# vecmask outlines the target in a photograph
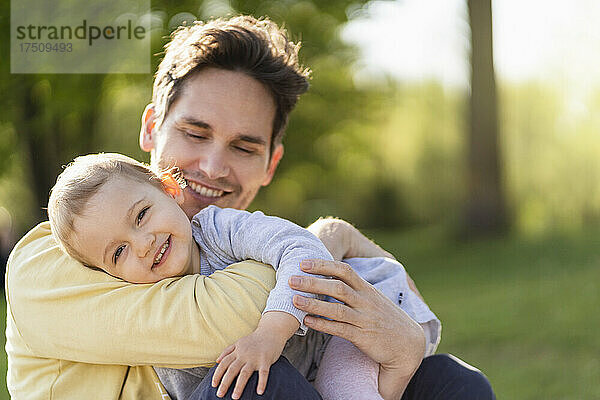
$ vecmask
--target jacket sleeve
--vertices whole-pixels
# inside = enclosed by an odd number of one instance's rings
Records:
[[[307,329],[303,321],[306,313],[294,307],[292,300],[294,294],[306,295],[308,294],[290,289],[288,282],[291,275],[310,275],[300,270],[300,262],[306,259],[319,259],[334,260],[323,243],[312,233],[288,220],[272,216],[267,216],[258,211],[252,213],[230,208],[222,209],[215,206],[209,206],[201,211],[193,218],[194,236],[201,246],[209,249],[208,253],[219,262],[226,264],[237,261],[250,259],[273,266],[277,273],[277,282],[270,294],[264,311],[282,311],[293,315],[300,324],[300,333],[304,334]]]
[[[47,222],[36,227],[16,245],[8,263],[6,290],[8,310],[14,320],[18,332],[33,356],[99,364],[186,366],[211,365],[224,348],[255,329],[265,305],[268,294],[275,283],[275,274],[271,267],[254,262],[242,262],[208,276],[192,275],[164,280],[154,284],[131,284],[103,273],[86,268],[63,253],[53,240]]]

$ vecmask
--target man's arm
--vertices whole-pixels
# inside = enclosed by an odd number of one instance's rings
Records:
[[[100,364],[186,366],[211,364],[225,347],[254,331],[258,323],[269,292],[275,283],[275,274],[271,267],[253,262],[240,263],[208,277],[194,275],[164,280],[152,285],[129,284],[104,273],[87,269],[63,253],[52,239],[48,223],[44,223],[35,228],[15,247],[7,271],[7,288],[8,310],[12,315],[19,333],[34,356]]]
[[[306,259],[319,259],[334,260],[323,243],[312,233],[288,220],[272,216],[268,216],[259,211],[251,213],[246,211],[227,208],[223,209],[215,206],[208,206],[193,217],[194,236],[200,247],[204,249],[205,262],[217,266],[249,259],[271,265],[277,272],[277,282],[269,295],[264,312],[281,311],[293,315],[301,325],[302,332],[307,330],[302,321],[306,314],[293,305],[292,298],[294,294],[302,294],[289,288],[288,281],[292,275],[308,275],[301,271],[300,262]]]
[[[192,220],[193,234],[202,251],[205,262],[213,268],[219,268],[226,263],[249,259],[256,260],[272,266],[277,270],[277,282],[270,294],[262,317],[255,332],[241,339],[223,351],[217,360],[219,364],[213,376],[212,385],[219,386],[218,395],[224,395],[235,379],[234,399],[240,396],[247,382],[254,371],[258,371],[259,375],[257,393],[262,394],[266,388],[270,367],[279,358],[286,342],[300,326],[305,333],[307,328],[302,324],[306,313],[297,309],[292,303],[293,294],[302,294],[289,289],[288,280],[293,275],[301,275],[300,262],[306,259],[319,258],[333,260],[321,241],[305,229],[287,220],[265,215],[259,211],[254,212],[209,206],[199,212]]]
[[[377,257],[387,257],[395,259],[393,255],[382,248],[362,234],[359,230],[349,223],[341,219],[329,217],[325,218],[320,218],[307,228],[311,232],[321,240],[335,259],[341,261],[346,258],[360,257],[364,258]],[[410,288],[423,302],[424,300],[411,277],[407,274],[406,278]]]
[[[340,336],[350,341],[370,357],[380,364],[379,389],[384,398],[400,398],[414,373],[420,364],[425,350],[425,335],[423,329],[405,313],[363,280],[349,267],[341,263],[318,262],[313,270],[315,274],[331,275],[339,280],[332,285],[332,281],[317,278],[303,279],[292,285],[295,289],[332,296],[347,304],[338,306],[307,299],[304,305],[295,304],[300,308],[312,314],[328,317],[330,320],[312,317],[305,318],[305,324],[314,329]],[[321,239],[336,260],[357,257],[394,257],[367,238],[348,222],[334,218],[321,218],[307,228]],[[420,299],[424,301],[412,279],[407,274],[406,279],[409,287]],[[340,299],[340,291],[346,295]],[[335,285],[343,285],[341,289]]]
[[[380,247],[361,233],[353,226],[349,223],[341,219],[330,217],[325,218],[320,218],[309,226],[307,229],[320,239],[331,253],[335,260],[340,261],[345,258],[362,257],[366,258],[373,257],[387,257],[395,259],[393,255]]]

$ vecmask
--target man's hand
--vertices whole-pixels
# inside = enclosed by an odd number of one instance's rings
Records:
[[[257,329],[251,334],[242,338],[224,350],[216,360],[218,364],[212,379],[212,387],[218,387],[217,396],[222,397],[226,394],[233,380],[237,377],[237,381],[232,396],[233,400],[240,398],[248,381],[254,372],[258,371],[257,395],[262,395],[266,389],[270,367],[279,358],[288,339],[298,328],[299,324],[295,317],[283,312],[274,311],[265,313],[259,322]]]
[[[301,296],[294,296],[294,306],[311,314],[329,318],[330,320],[307,315],[304,322],[308,327],[343,338],[351,342],[372,359],[380,364],[379,391],[384,398],[400,398],[403,391],[421,362],[425,349],[425,338],[422,328],[402,310],[375,288],[357,275],[348,264],[339,262],[320,260],[306,260],[301,265],[301,269],[305,272],[333,277],[334,279],[295,276],[290,279],[290,286],[294,289],[311,293],[328,295],[344,303],[331,303]]]

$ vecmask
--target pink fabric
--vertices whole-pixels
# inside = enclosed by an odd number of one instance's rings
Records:
[[[383,400],[378,391],[378,381],[379,365],[363,353],[351,343],[341,338],[333,336],[327,345],[313,385],[325,400],[348,400],[352,399],[361,400]]]

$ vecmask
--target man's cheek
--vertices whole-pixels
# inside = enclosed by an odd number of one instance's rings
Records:
[[[166,143],[161,156],[161,162],[166,168],[173,167],[173,164],[176,164],[181,167],[186,161],[187,158],[186,155],[189,150],[190,149],[183,146],[178,143],[170,144]]]

